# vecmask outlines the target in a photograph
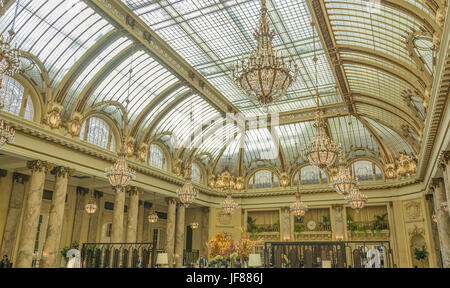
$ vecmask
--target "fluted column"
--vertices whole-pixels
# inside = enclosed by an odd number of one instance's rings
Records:
[[[173,198],[169,198],[167,199],[168,207],[167,219],[166,236],[166,252],[168,256],[169,267],[173,267],[174,255],[174,242],[175,234],[176,204],[176,200]]]
[[[22,230],[19,242],[19,249],[16,264],[16,268],[30,268],[32,264],[35,240],[39,219],[46,172],[53,169],[53,164],[43,161],[38,160],[26,162],[28,167],[31,170],[31,177],[30,190],[27,198],[25,201],[25,210],[22,227]]]
[[[85,205],[87,201],[87,195],[89,194],[89,190],[87,188],[81,187],[77,187],[76,190],[76,195],[75,212],[73,220],[72,239],[71,243],[76,242],[80,245],[80,249],[81,247],[81,243],[83,242],[82,231],[82,225],[85,224],[84,217],[86,213],[85,210]]]
[[[73,170],[66,167],[57,167],[55,170],[56,178],[55,185],[48,223],[46,238],[43,250],[43,256],[40,265],[43,268],[55,268],[57,263],[57,257],[59,254],[59,246],[61,238],[62,225],[64,216],[65,202],[68,185],[68,180],[70,175],[73,175]]]
[[[13,262],[16,260],[12,258],[14,247],[15,240],[19,229],[20,218],[24,203],[25,190],[26,184],[25,182],[29,181],[29,176],[17,173],[12,174],[13,180],[12,191],[7,212],[5,227],[4,229],[1,247],[1,255],[8,255]]]
[[[183,252],[184,248],[185,230],[185,208],[184,204],[180,203],[179,202],[177,212],[175,242],[175,256],[174,254],[175,260],[175,267],[177,268],[181,268],[183,264]]]
[[[129,200],[127,225],[126,240],[127,243],[135,243],[137,239],[137,230],[138,220],[139,198],[139,194],[142,192],[136,187],[131,187],[128,191],[130,196]]]
[[[116,189],[115,192],[115,197],[113,215],[112,228],[111,243],[119,243],[123,242],[124,215],[125,197],[125,188],[121,189]]]
[[[442,158],[440,162],[440,165],[443,171],[443,175],[445,187],[448,211],[450,217],[450,209],[449,205],[450,195],[450,164],[449,166],[450,158],[450,151],[446,151],[444,152],[443,153]]]
[[[209,254],[209,250],[207,244],[209,240],[209,225],[210,209],[209,207],[205,207],[203,208],[202,209],[202,213],[201,228],[200,226],[201,232],[201,237],[200,256],[206,259],[208,259]]]
[[[449,216],[447,212],[443,210],[440,204],[446,200],[445,190],[443,180],[442,178],[434,178],[432,184],[434,203],[435,214],[437,217],[438,232],[439,234],[442,262],[444,268],[450,268],[450,229]]]
[[[92,243],[96,243],[97,239],[98,230],[101,229],[101,225],[99,225],[100,220],[102,211],[102,207],[101,202],[102,202],[103,192],[102,192],[95,190],[93,192],[93,197],[94,197],[97,208],[96,212],[90,215],[89,216],[89,222],[88,220],[89,225],[88,229],[87,242]]]

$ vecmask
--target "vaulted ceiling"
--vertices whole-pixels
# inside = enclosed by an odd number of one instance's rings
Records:
[[[122,127],[122,116],[128,117],[131,134],[136,140],[136,146],[157,139],[167,144],[173,153],[181,157],[196,157],[213,168],[232,162],[236,170],[267,164],[282,170],[305,161],[301,151],[314,135],[313,125],[315,101],[313,53],[313,41],[317,38],[320,100],[325,109],[329,134],[342,145],[349,158],[362,156],[376,158],[386,163],[394,160],[401,151],[418,155],[426,113],[427,93],[431,89],[435,52],[432,36],[440,37],[440,28],[435,16],[442,2],[430,0],[267,0],[269,20],[277,35],[274,41],[276,48],[294,59],[300,68],[300,75],[285,97],[270,105],[267,111],[247,98],[233,81],[231,71],[236,60],[256,48],[252,34],[259,21],[260,1],[256,0],[110,0],[111,5],[124,8],[152,30],[210,84],[218,90],[219,95],[233,110],[244,115],[244,125],[226,119],[224,110],[216,106],[209,95],[196,89],[167,63],[146,48],[141,39],[130,36],[133,28],[125,29],[99,8],[102,1],[60,0],[18,1],[8,0],[0,20],[0,32],[4,33],[11,28],[16,8],[18,13],[14,29],[16,33],[14,43],[23,51],[26,74],[40,92],[44,101],[53,101],[64,105],[63,115],[68,120],[75,111],[84,115],[103,114]],[[267,113],[280,113],[279,124],[272,127],[266,123],[274,123],[273,116],[266,119]],[[310,24],[314,20],[319,25],[314,30]],[[132,83],[128,86],[130,66]],[[279,143],[280,151],[274,152]],[[176,149],[184,146],[189,149]]]

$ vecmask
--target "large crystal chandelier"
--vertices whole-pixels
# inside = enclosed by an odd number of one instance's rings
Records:
[[[136,178],[136,174],[134,170],[128,166],[126,159],[127,154],[126,147],[126,139],[128,132],[128,120],[125,114],[123,117],[124,127],[123,131],[122,144],[120,150],[118,154],[118,159],[112,167],[105,169],[105,175],[108,179],[111,185],[118,191],[122,188],[128,186],[131,181]],[[131,83],[131,79],[133,70],[133,56],[130,63],[128,90],[128,94],[126,100],[126,107],[125,111],[129,111],[128,109]]]
[[[316,122],[314,126],[316,130],[316,134],[311,142],[307,145],[305,153],[311,165],[317,166],[318,168],[323,169],[331,166],[335,163],[338,153],[338,145],[327,135],[326,130],[327,126],[323,119],[321,110],[316,113]]]
[[[345,199],[350,206],[351,208],[356,210],[356,212],[360,212],[358,211],[363,208],[368,200],[368,197],[360,192],[359,187],[355,186],[351,192],[346,197],[345,195]]]
[[[194,187],[191,181],[191,164],[189,163],[186,168],[185,173],[185,178],[186,180],[184,184],[181,188],[179,188],[177,192],[177,196],[180,200],[185,206],[185,207],[189,207],[197,197],[198,196],[198,192]]]
[[[267,18],[266,0],[261,1],[262,6],[260,24],[258,28],[254,33],[254,37],[257,42],[257,49],[251,53],[247,59],[244,58],[238,61],[233,70],[233,76],[238,85],[244,90],[247,96],[260,102],[261,104],[266,105],[284,96],[287,90],[297,78],[298,74],[298,67],[292,59],[286,62],[280,53],[275,52],[272,44],[275,32],[269,28],[269,24]]]
[[[308,206],[302,202],[300,193],[299,192],[297,187],[296,200],[290,207],[290,211],[294,214],[293,215],[297,217],[301,217],[305,215],[308,209]]]
[[[350,171],[346,166],[345,158],[343,154],[341,153],[339,164],[339,168],[337,176],[335,177],[331,183],[331,187],[335,189],[338,194],[342,195],[346,195],[350,193],[354,188],[357,184],[357,179],[351,175]]]
[[[222,202],[220,206],[223,210],[226,215],[232,215],[239,206],[238,205],[232,198],[232,196],[231,189],[229,189],[225,200]]]
[[[0,123],[0,149],[2,149],[5,144],[9,143],[13,143],[15,138],[15,133],[14,129],[9,126],[5,124],[3,120],[1,120]]]
[[[105,175],[108,179],[111,185],[118,190],[129,185],[130,181],[136,178],[136,175],[134,170],[128,166],[126,159],[125,145],[125,141],[123,141],[122,146],[118,154],[118,159],[112,167],[105,169]]]

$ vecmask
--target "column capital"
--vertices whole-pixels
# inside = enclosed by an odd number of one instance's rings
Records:
[[[103,197],[104,193],[103,195],[103,192],[96,190],[95,189],[93,194],[95,199],[96,198],[99,199]]]
[[[209,213],[210,211],[210,207],[203,207],[202,209],[203,213]]]
[[[153,207],[153,203],[145,201],[144,200],[143,206],[144,204],[144,208],[152,209],[151,208]]]
[[[448,165],[450,161],[450,151],[443,151],[440,157],[438,164],[441,169],[445,170]]]
[[[168,197],[165,199],[167,204],[169,204],[176,205],[177,201],[176,202],[176,198],[172,197]]]
[[[429,188],[434,191],[436,187],[438,187],[440,183],[443,183],[443,178],[432,178],[432,182],[431,180],[430,186]]]
[[[83,195],[83,196],[89,193],[89,189],[83,187],[77,186],[77,189],[76,187],[77,194]]]
[[[3,169],[0,169],[0,178],[6,177],[8,173],[8,171]]]
[[[127,191],[130,195],[143,195],[144,192],[143,189],[135,186],[127,186],[126,189],[126,193]]]
[[[64,177],[74,176],[75,172],[75,170],[67,167],[60,166],[56,166],[51,172],[53,174],[57,176],[55,177],[59,177],[66,178]]]
[[[30,177],[31,176],[26,175],[16,172],[14,172],[13,175],[13,181],[17,183],[24,184],[24,182],[28,181]]]
[[[27,161],[27,168],[33,171],[39,171],[39,172],[43,171],[45,172],[53,170],[54,164],[46,161],[38,160]]]

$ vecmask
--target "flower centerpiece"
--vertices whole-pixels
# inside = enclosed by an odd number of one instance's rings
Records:
[[[250,254],[252,253],[254,248],[259,244],[262,243],[262,239],[257,238],[254,240],[250,239],[249,235],[246,228],[242,228],[244,229],[241,229],[241,238],[236,244],[236,251],[238,255],[238,257],[242,260],[239,262],[243,263],[248,259]]]

